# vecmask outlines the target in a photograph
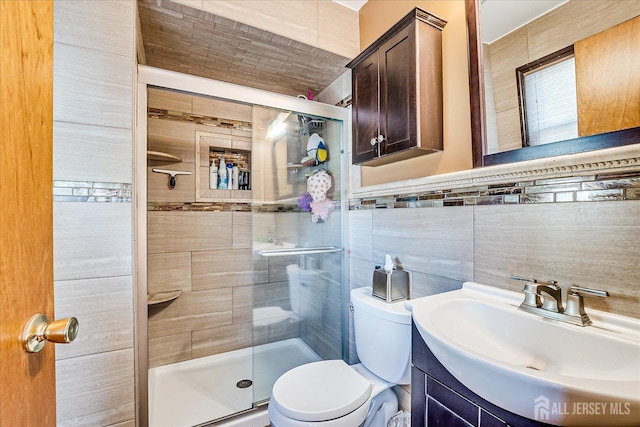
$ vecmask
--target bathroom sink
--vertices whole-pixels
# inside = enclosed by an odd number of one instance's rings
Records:
[[[467,388],[486,400],[506,410],[528,418],[562,426],[636,425],[640,419],[640,320],[586,308],[593,322],[593,326],[583,327],[544,318],[518,309],[524,295],[467,281],[462,289],[417,299],[406,302],[418,330],[431,351],[444,367]]]

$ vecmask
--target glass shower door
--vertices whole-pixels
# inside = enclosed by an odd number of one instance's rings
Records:
[[[342,121],[254,105],[253,116],[254,131],[253,140],[254,154],[252,168],[254,179],[252,183],[253,196],[252,211],[254,281],[253,288],[253,366],[254,404],[269,400],[274,381],[286,371],[296,366],[318,360],[342,358],[342,309],[343,245],[342,170],[343,166]]]

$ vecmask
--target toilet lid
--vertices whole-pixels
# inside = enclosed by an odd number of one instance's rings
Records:
[[[299,366],[283,374],[274,385],[270,402],[284,415],[295,420],[306,421],[324,421],[341,417],[353,411],[362,405],[369,399],[372,389],[372,384],[343,361],[339,360],[325,360]]]

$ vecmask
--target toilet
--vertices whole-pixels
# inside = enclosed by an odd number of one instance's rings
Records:
[[[396,384],[408,384],[410,380],[411,336],[411,316],[404,306],[404,301],[388,303],[373,297],[371,286],[351,290],[351,299],[354,315],[355,344],[361,363],[351,366],[340,360],[325,360],[299,366],[283,374],[274,384],[268,410],[269,418],[273,427],[386,427],[388,421],[398,410],[397,397],[391,388]]]

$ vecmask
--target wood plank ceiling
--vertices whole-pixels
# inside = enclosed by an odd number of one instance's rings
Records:
[[[146,65],[294,96],[312,91],[315,95],[325,88],[346,71],[345,66],[350,59],[309,45],[206,12],[167,0],[138,0],[138,4]]]

